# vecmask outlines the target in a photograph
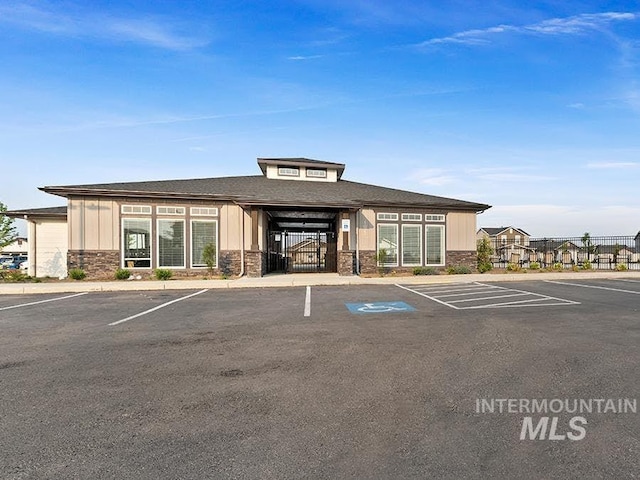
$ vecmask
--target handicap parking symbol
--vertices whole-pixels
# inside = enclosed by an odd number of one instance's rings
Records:
[[[381,302],[359,303],[347,303],[345,304],[351,313],[357,314],[380,313],[388,313],[409,312],[417,310],[405,302],[396,301],[394,302]]]

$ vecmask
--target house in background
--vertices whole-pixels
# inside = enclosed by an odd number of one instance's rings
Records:
[[[117,268],[129,268],[141,274],[159,268],[172,269],[176,275],[201,275],[207,267],[203,257],[204,247],[212,243],[216,253],[214,268],[222,274],[257,276],[284,270],[282,256],[291,256],[291,272],[313,265],[313,271],[345,274],[377,272],[377,254],[383,248],[389,250],[385,265],[410,272],[415,266],[445,267],[452,265],[476,266],[476,216],[490,205],[354,182],[341,179],[346,165],[303,158],[258,158],[261,175],[248,176],[41,187],[42,191],[65,198],[67,207],[6,212],[9,216],[25,218],[29,223],[31,273],[39,276],[81,267],[90,276],[112,277]],[[312,248],[320,248],[320,254],[293,255],[295,244],[310,235],[316,235]]]
[[[528,260],[533,250],[530,246],[530,235],[522,229],[510,226],[506,227],[483,227],[478,230],[475,237],[478,241],[484,238],[488,238],[494,251],[494,261],[511,262],[517,263],[524,260]]]
[[[27,238],[23,237],[16,237],[13,242],[6,246],[0,249],[0,254],[13,256],[24,255],[24,256],[28,255],[28,242]]]
[[[28,225],[28,257],[29,261],[28,274],[35,277],[47,277],[63,278],[67,276],[68,233],[67,214],[67,206],[55,207],[10,211],[4,214],[13,218],[20,218],[26,220]]]

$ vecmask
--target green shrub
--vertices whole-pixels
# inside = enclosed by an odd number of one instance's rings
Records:
[[[551,269],[555,271],[562,271],[563,269],[563,265],[561,262],[557,262],[552,265]]]
[[[592,263],[588,260],[587,260],[583,262],[581,266],[581,269],[585,270],[589,270],[593,269]]]
[[[415,267],[413,270],[413,275],[438,275],[438,271],[433,267]]]
[[[506,269],[508,271],[519,271],[521,270],[521,266],[519,264],[515,263],[508,263]]]
[[[616,271],[627,271],[628,269],[626,265],[624,264],[617,264],[615,268]]]
[[[68,273],[69,277],[75,280],[82,280],[86,278],[86,274],[84,270],[80,268],[72,268],[74,269],[70,269]]]
[[[128,269],[124,269],[120,268],[116,270],[115,274],[115,278],[118,280],[126,280],[130,278],[131,274],[131,273]]]
[[[202,254],[202,258],[206,265],[210,276],[212,275],[215,267],[217,250],[214,243],[210,242],[204,246]]]
[[[158,280],[168,280],[172,277],[173,273],[170,269],[156,269],[155,271],[155,275]]]
[[[493,253],[493,249],[490,241],[488,237],[483,237],[482,239],[477,241],[477,268],[480,273],[484,273],[491,270],[493,266],[491,262],[491,256]]]
[[[468,274],[472,273],[472,271],[468,266],[460,265],[454,265],[456,266],[451,266],[446,269],[447,274]]]
[[[0,279],[6,282],[11,283],[26,282],[32,280],[32,278],[26,274],[18,270],[12,270],[0,270]]]
[[[531,262],[529,266],[530,269],[533,270],[539,270],[541,266],[539,262]]]
[[[480,273],[484,273],[489,271],[492,270],[493,266],[491,262],[480,262],[482,263],[478,263],[478,270]]]

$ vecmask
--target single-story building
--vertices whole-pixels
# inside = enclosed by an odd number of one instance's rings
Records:
[[[67,273],[68,239],[69,235],[67,219],[67,206],[53,207],[11,211],[5,212],[7,216],[26,220],[28,225],[28,253],[29,265],[28,272],[30,276],[65,278]]]
[[[51,275],[45,267],[59,253],[66,256],[65,268],[82,268],[90,276],[112,276],[117,268],[127,268],[141,273],[159,268],[173,269],[177,275],[201,275],[207,267],[203,255],[204,246],[212,244],[215,250],[214,269],[220,274],[257,276],[280,271],[336,272],[342,275],[377,272],[379,265],[398,270],[410,270],[418,266],[446,267],[452,265],[476,266],[476,215],[488,209],[489,205],[343,180],[344,164],[299,158],[258,158],[261,175],[230,177],[40,187],[41,191],[67,198],[67,207],[6,212],[10,216],[24,218],[29,222],[31,275]],[[54,250],[48,243],[57,243]]]
[[[0,255],[7,255],[11,256],[26,255],[28,254],[28,240],[24,237],[19,236],[14,238],[12,242],[0,249]]]

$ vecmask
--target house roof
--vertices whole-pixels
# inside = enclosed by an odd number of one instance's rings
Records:
[[[298,157],[296,158],[258,158],[258,163],[264,175],[265,173],[266,175],[267,165],[286,166],[294,166],[298,167],[300,166],[312,168],[324,168],[337,170],[337,176],[340,180],[345,168],[345,164],[336,163],[310,159],[306,158]]]
[[[488,235],[493,236],[494,236],[498,235],[506,230],[511,229],[511,228],[518,231],[524,235],[529,236],[530,236],[528,233],[521,229],[516,227],[508,226],[506,227],[482,227],[478,230],[481,231],[485,231]]]
[[[343,180],[335,182],[315,182],[269,179],[262,175],[254,176],[220,177],[216,178],[152,181],[41,187],[40,190],[63,197],[80,196],[99,196],[122,197],[194,199],[226,201],[233,201],[241,205],[280,206],[318,206],[340,208],[360,208],[364,206],[402,207],[406,208],[415,207],[479,212],[488,209],[489,205]]]
[[[4,213],[9,217],[13,218],[34,217],[67,217],[67,206],[59,206],[57,207],[49,207],[8,211]]]

